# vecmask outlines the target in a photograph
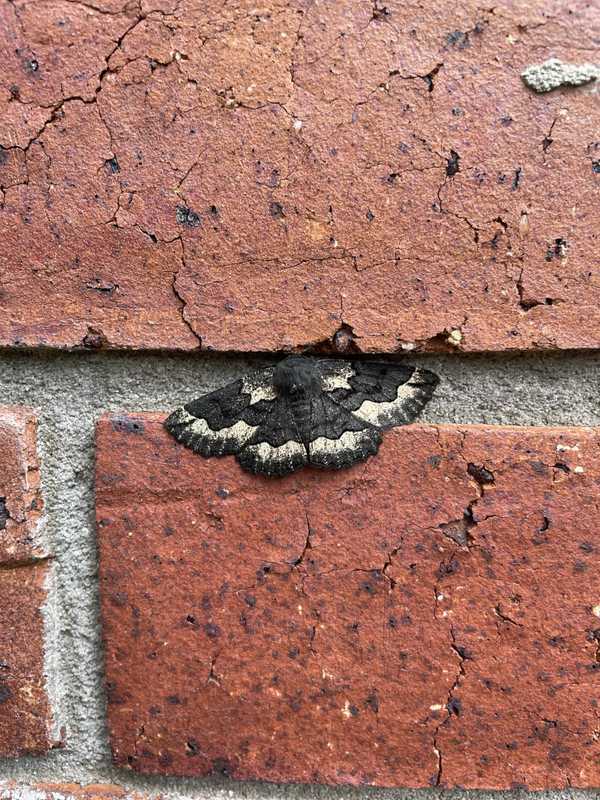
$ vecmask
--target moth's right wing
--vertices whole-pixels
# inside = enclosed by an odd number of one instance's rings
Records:
[[[361,361],[351,362],[323,360],[324,385],[328,391],[329,397],[355,416],[381,429],[402,425],[413,422],[431,398],[440,379],[433,372],[419,367],[387,362]]]

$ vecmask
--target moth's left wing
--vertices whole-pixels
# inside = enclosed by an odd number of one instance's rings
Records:
[[[224,387],[199,398],[174,411],[165,421],[165,427],[180,442],[203,456],[220,456],[238,453],[252,437],[268,414],[275,400],[275,395],[272,384],[273,368],[267,368],[233,382]]]
[[[383,362],[322,360],[323,386],[331,398],[356,417],[379,428],[384,429],[413,422],[431,398],[439,381],[438,377],[429,370],[406,365]]]

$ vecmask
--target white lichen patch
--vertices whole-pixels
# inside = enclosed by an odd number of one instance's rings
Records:
[[[552,58],[541,64],[530,65],[520,75],[527,86],[539,94],[551,91],[562,86],[579,86],[590,82],[600,77],[600,66],[590,63],[576,64],[563,62],[556,58]]]
[[[463,335],[460,329],[453,329],[449,334],[447,338],[447,342],[454,346],[458,346],[462,343]]]

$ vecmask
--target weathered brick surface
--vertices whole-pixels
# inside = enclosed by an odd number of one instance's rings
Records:
[[[47,563],[35,560],[45,554],[39,538],[42,501],[39,486],[39,467],[36,449],[36,420],[29,409],[1,407],[0,412],[0,719],[0,756],[14,756],[29,753],[42,753],[52,745],[51,722],[43,670],[43,624],[41,608],[46,599]]]
[[[600,498],[600,430],[552,429],[415,425],[388,432],[378,457],[350,470],[334,473],[305,471],[281,480],[258,479],[240,470],[233,458],[205,460],[176,443],[163,431],[160,414],[101,420],[97,432],[97,511],[110,733],[115,763],[145,772],[193,775],[223,772],[236,778],[397,786],[527,787],[531,788],[600,785],[600,671],[597,509]]]
[[[39,466],[36,448],[36,421],[33,413],[30,409],[0,407],[0,564],[26,560],[32,556],[43,555],[43,546],[40,540],[40,521],[43,508],[43,503],[39,485]]]
[[[16,756],[28,754],[40,754],[48,750],[53,744],[50,728],[50,714],[43,671],[43,623],[40,609],[46,599],[47,564],[31,565],[12,568],[0,567],[0,712],[2,720],[0,727],[0,756]]]
[[[0,784],[0,800],[141,800],[153,797],[158,800],[159,795],[144,795],[126,790],[120,786],[112,784],[93,784],[81,785],[77,783],[42,783],[25,786],[12,783]]]
[[[536,95],[519,77],[523,68],[552,56],[574,63],[591,60],[600,32],[596,3],[535,0],[517,3],[441,2],[415,7],[402,2],[273,0],[258,8],[247,2],[160,2],[44,3],[2,0],[0,14],[6,45],[0,52],[0,266],[3,312],[0,322],[0,343],[76,347],[197,348],[273,350],[328,342],[340,328],[355,335],[354,345],[368,351],[443,347],[470,350],[589,347],[600,346],[600,292],[594,266],[599,254],[595,220],[600,173],[599,110],[595,83]]]

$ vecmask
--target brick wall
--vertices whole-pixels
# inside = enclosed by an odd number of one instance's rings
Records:
[[[600,16],[598,3],[423,4],[286,0],[263,4],[106,0],[96,2],[0,0],[0,797],[4,800],[235,796],[345,796],[354,785],[383,798],[391,786],[415,797],[448,790],[577,791],[586,800],[600,783],[599,404],[597,202],[600,156],[596,71]],[[162,427],[166,411],[289,352],[409,359],[438,373],[443,382],[419,423],[388,432],[378,456],[340,473],[306,470],[276,481],[248,475],[233,458],[204,460],[175,442]]]

